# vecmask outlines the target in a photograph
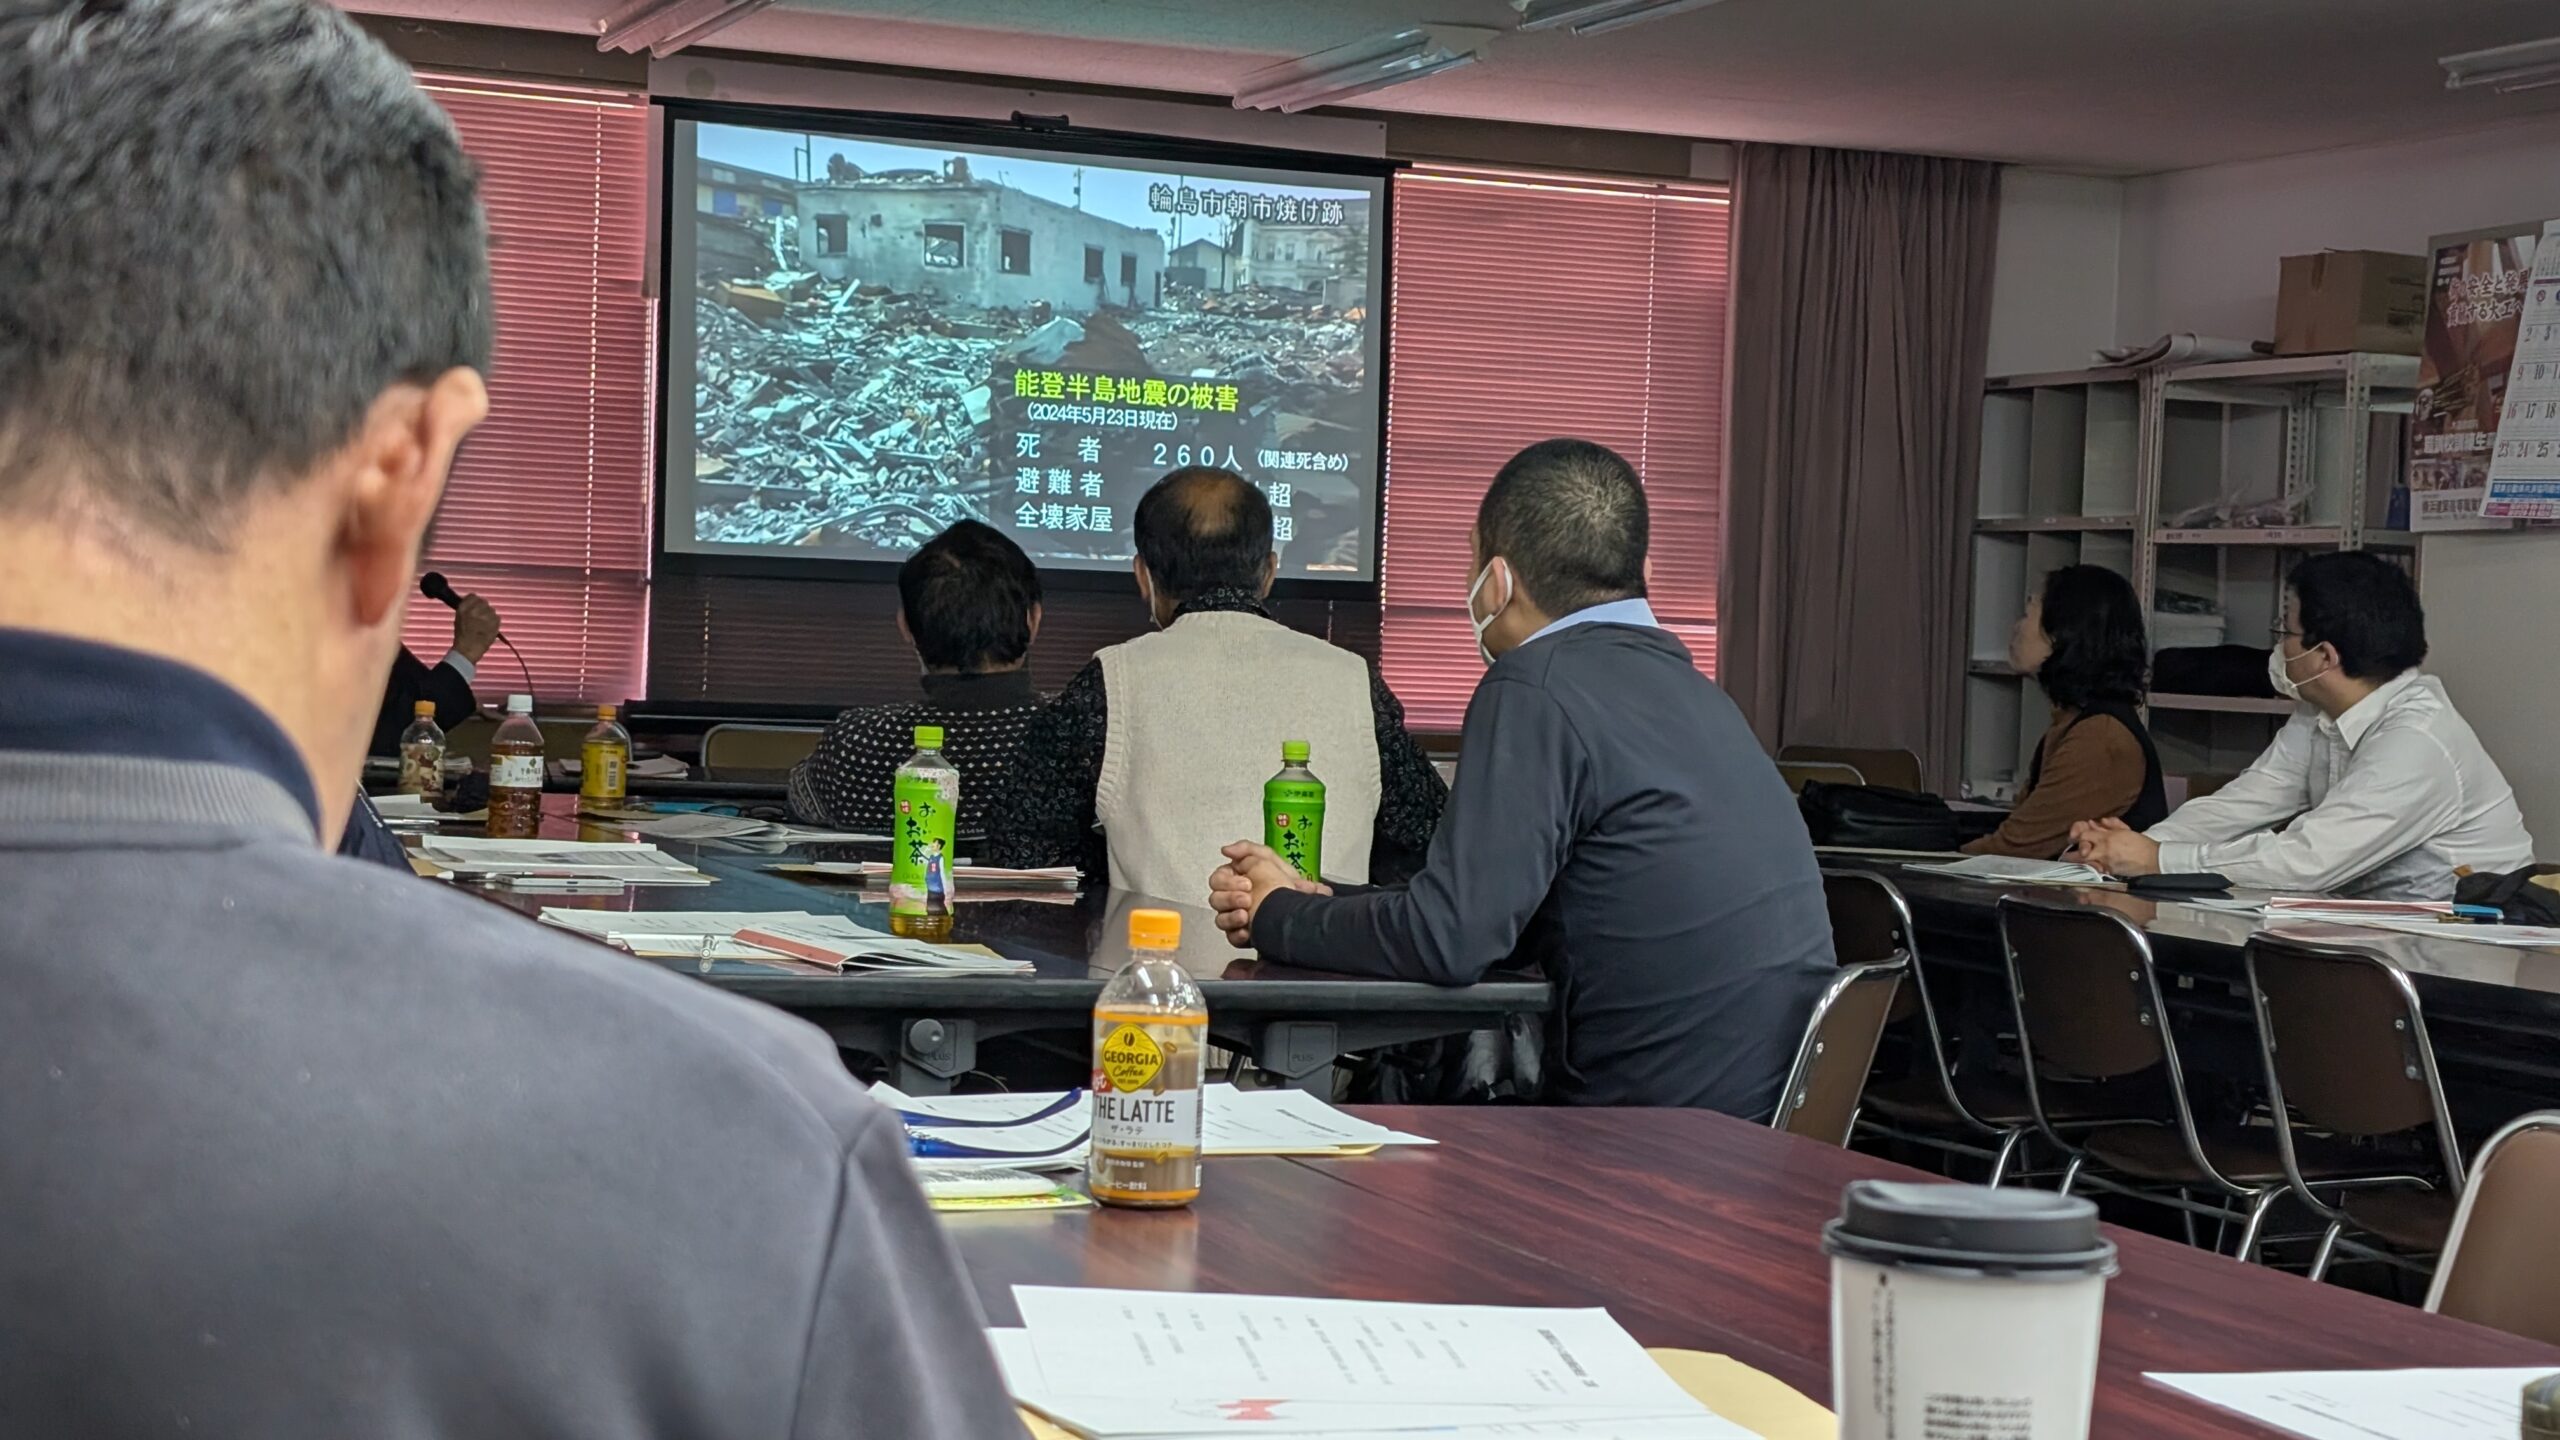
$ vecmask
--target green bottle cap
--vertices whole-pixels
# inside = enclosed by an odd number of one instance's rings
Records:
[[[914,731],[914,742],[919,749],[940,749],[944,742],[944,728],[937,726],[917,726]]]
[[[1293,765],[1307,764],[1311,756],[1310,742],[1298,740],[1296,741],[1285,741],[1282,748],[1284,764]]]

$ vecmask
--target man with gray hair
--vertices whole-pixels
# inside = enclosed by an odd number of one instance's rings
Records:
[[[478,183],[449,122],[400,65],[328,6],[303,0],[0,0],[0,954],[0,1429],[13,1435],[987,1437],[1019,1435],[965,1285],[911,1178],[900,1125],[855,1086],[817,1030],[446,891],[325,853],[347,815],[420,546],[458,444],[484,414],[491,310]]]

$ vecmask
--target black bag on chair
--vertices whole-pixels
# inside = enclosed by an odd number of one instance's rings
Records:
[[[2560,925],[2560,888],[2537,882],[2548,876],[2560,876],[2560,865],[2535,864],[2505,874],[2484,872],[2459,877],[2455,895],[2457,903],[2487,906],[2499,910],[2506,923],[2542,926]]]
[[[1836,784],[1815,781],[1806,783],[1799,794],[1799,808],[1814,844],[1917,851],[1953,852],[1960,843],[1955,815],[1941,797],[1880,786]]]

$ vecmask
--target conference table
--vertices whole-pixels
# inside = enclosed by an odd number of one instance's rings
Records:
[[[2370,950],[2407,972],[2419,995],[2426,1024],[2465,1131],[2487,1130],[2523,1110],[2560,1103],[2560,949],[2523,949],[2366,927],[2331,925],[2306,930],[2296,924],[2287,930]],[[2131,894],[2121,886],[2001,886],[1914,870],[1906,859],[1828,850],[1820,856],[1826,868],[1867,870],[1891,882],[1908,899],[1923,960],[1937,970],[1970,971],[2006,990],[1997,923],[1997,902],[2006,894],[2101,907],[2124,915],[2144,932],[2185,1022],[2254,1034],[2242,961],[2245,940],[2261,926],[2261,917]],[[2255,1041],[2243,1045],[2250,1074],[2256,1074]]]
[[[886,1060],[891,1081],[911,1094],[942,1094],[980,1065],[980,1042],[1041,1032],[1076,1031],[1075,1050],[1103,987],[1128,961],[1127,915],[1136,908],[1175,909],[1185,922],[1178,960],[1201,987],[1210,1011],[1212,1039],[1292,1086],[1322,1086],[1341,1057],[1393,1044],[1461,1035],[1544,1014],[1551,1000],[1543,978],[1520,974],[1457,987],[1342,975],[1263,962],[1230,947],[1205,906],[1090,887],[1008,892],[1001,898],[960,898],[949,941],[1032,962],[1032,975],[876,973],[813,974],[743,961],[660,960],[711,985],[801,1016],[824,1028],[840,1047]],[[708,886],[644,886],[609,895],[528,894],[470,886],[472,894],[536,917],[546,908],[634,911],[796,911],[842,915],[883,932],[890,928],[882,890],[779,873],[771,867],[817,859],[884,859],[885,843],[745,849],[729,843],[649,840],[714,877]],[[543,839],[647,840],[624,826],[580,817],[575,796],[545,796]],[[446,822],[452,833],[477,834],[480,827]]]
[[[1201,1199],[1188,1211],[945,1215],[946,1226],[993,1325],[1019,1324],[1010,1287],[1031,1284],[1507,1305],[1605,1307],[1644,1345],[1722,1352],[1829,1405],[1829,1272],[1818,1234],[1853,1178],[1936,1178],[1709,1112],[1476,1107],[1358,1107],[1354,1114],[1442,1142],[1354,1159],[1211,1158]],[[2146,1372],[2359,1369],[2420,1366],[2560,1366],[2560,1349],[2111,1226],[2122,1269],[2107,1291],[2093,1436],[2121,1440],[2280,1435],[2144,1380]]]

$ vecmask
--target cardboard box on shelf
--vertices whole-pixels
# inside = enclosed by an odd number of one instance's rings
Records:
[[[2301,355],[2356,351],[2405,354],[2419,353],[2426,313],[2429,274],[2427,257],[2368,250],[2334,251],[2283,257],[2274,348],[2279,355]]]

